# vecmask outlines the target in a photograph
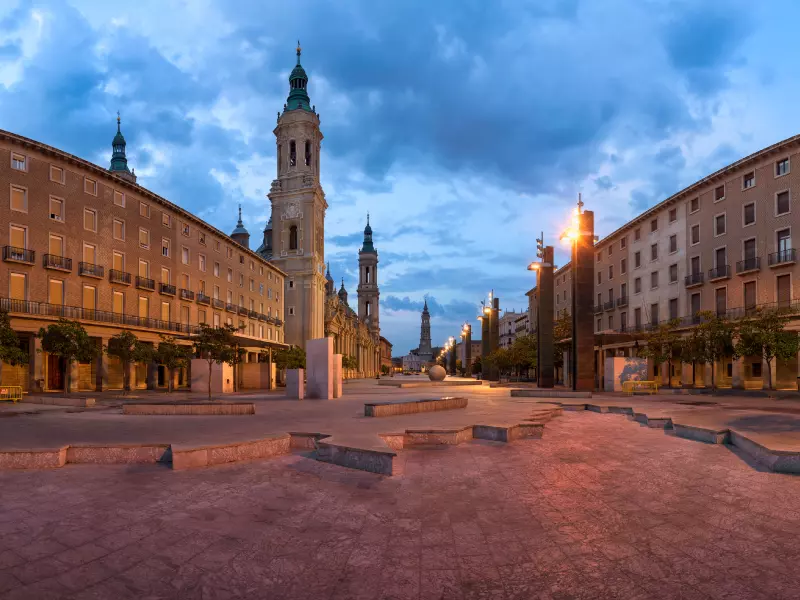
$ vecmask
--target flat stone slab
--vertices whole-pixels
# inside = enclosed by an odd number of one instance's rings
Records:
[[[212,416],[235,415],[255,415],[255,403],[219,403],[199,402],[197,403],[128,403],[123,406],[123,414],[128,415],[195,415]]]
[[[194,447],[179,445],[172,445],[172,469],[179,470],[198,467],[203,467],[248,460],[267,458],[288,454],[291,446],[291,435],[287,433],[282,435],[269,436],[262,439],[238,442],[237,443]]]
[[[464,386],[481,386],[484,382],[476,380],[446,380],[442,381],[416,381],[408,382],[385,380],[381,380],[377,385],[391,387],[400,388],[437,387]]]
[[[78,396],[74,397],[54,396],[47,396],[25,395],[20,403],[27,403],[45,405],[64,406],[68,407],[87,408],[95,406],[95,398]]]
[[[511,397],[526,397],[549,398],[592,398],[592,392],[564,390],[538,389],[511,389],[510,392]]]
[[[374,442],[370,439],[360,439],[356,436],[351,438],[338,438],[330,437],[317,441],[316,459],[320,461],[334,464],[344,467],[366,471],[383,475],[394,475],[394,459],[397,453],[386,445],[381,444],[381,442],[377,437]]]
[[[370,403],[364,404],[364,415],[367,417],[382,417],[413,414],[428,412],[466,408],[468,404],[468,399],[463,397],[443,397],[436,399],[428,399],[400,402],[390,402]]]
[[[72,445],[49,449],[13,450],[0,450],[0,469],[46,469],[63,467],[66,463],[77,464],[142,464],[162,462],[169,462],[172,458],[169,444],[153,445],[125,444],[127,445]]]

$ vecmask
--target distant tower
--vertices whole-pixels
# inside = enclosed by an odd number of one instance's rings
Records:
[[[272,233],[273,228],[272,223],[272,218],[271,215],[263,232],[263,240],[261,246],[255,251],[268,260],[272,259]]]
[[[244,226],[242,220],[241,205],[239,205],[239,214],[238,221],[236,227],[230,236],[233,240],[245,248],[249,249],[249,240],[250,236],[248,231]]]
[[[127,163],[126,150],[126,142],[124,137],[121,132],[121,119],[118,111],[117,116],[117,132],[112,141],[112,147],[113,151],[109,170],[114,174],[135,183],[136,179],[135,173],[130,170]]]
[[[422,358],[429,357],[428,360],[432,359],[431,333],[430,328],[430,315],[427,304],[427,300],[426,298],[421,318],[421,326],[420,343],[418,351],[418,355]]]
[[[340,300],[343,304],[347,305],[348,301],[348,294],[344,286],[343,277],[342,279],[341,286],[338,293],[338,296]]]
[[[371,227],[369,223],[369,214],[367,214],[367,224],[364,230],[364,239],[362,247],[359,253],[359,282],[357,290],[358,300],[358,315],[367,325],[371,333],[377,337],[380,333],[379,320],[378,255],[378,253],[373,244]]]
[[[324,257],[324,221],[327,204],[319,179],[321,134],[319,116],[310,104],[307,91],[308,77],[300,63],[301,49],[298,42],[296,64],[289,77],[290,91],[282,114],[278,114],[278,122],[274,132],[277,144],[277,178],[273,181],[269,195],[272,207],[271,261],[286,274],[285,299],[285,342],[305,348],[305,341],[324,337],[325,266]]]
[[[328,262],[327,266],[326,277],[326,297],[332,295],[336,293],[335,284],[330,272],[330,266]]]

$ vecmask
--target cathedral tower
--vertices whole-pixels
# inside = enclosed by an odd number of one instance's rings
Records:
[[[121,119],[118,111],[117,116],[117,132],[112,142],[112,157],[109,169],[110,172],[134,183],[136,182],[136,176],[134,172],[129,169],[127,161],[126,150],[126,142],[124,137],[121,132]]]
[[[239,218],[236,227],[230,235],[233,240],[244,247],[248,249],[250,248],[249,241],[250,236],[242,221],[241,206],[239,204]]]
[[[427,304],[427,300],[426,298],[421,317],[421,324],[420,343],[418,351],[418,354],[421,360],[431,361],[433,355],[431,341],[430,319],[430,315]]]
[[[321,133],[319,116],[310,104],[307,91],[308,77],[300,62],[301,50],[298,42],[296,64],[289,77],[290,92],[274,131],[277,144],[277,179],[273,180],[269,196],[272,206],[271,254],[273,263],[287,274],[285,289],[285,342],[305,348],[305,341],[324,337],[324,305],[326,280],[324,274],[324,221],[327,204],[319,181]],[[267,245],[267,233],[263,246]]]
[[[364,239],[362,247],[359,253],[359,283],[357,288],[358,304],[358,315],[367,325],[373,335],[377,337],[380,333],[379,318],[378,256],[378,254],[373,244],[371,227],[369,223],[369,213],[367,219],[367,224],[364,231]]]

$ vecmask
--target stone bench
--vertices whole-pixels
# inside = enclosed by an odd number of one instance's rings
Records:
[[[364,405],[364,415],[367,417],[384,417],[455,409],[466,408],[468,403],[467,398],[461,397],[444,397],[436,399],[427,399],[415,401],[397,402],[368,403]]]
[[[123,415],[139,415],[162,416],[167,415],[171,416],[178,415],[208,416],[255,415],[255,405],[251,403],[235,403],[231,402],[221,403],[197,402],[199,403],[131,403],[123,405]]]

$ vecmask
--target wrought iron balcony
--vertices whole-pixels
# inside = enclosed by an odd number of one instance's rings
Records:
[[[222,310],[225,308],[225,304],[222,300],[215,298],[213,299],[212,300],[212,304],[213,308]]]
[[[595,305],[593,309],[594,313],[595,314],[599,314],[603,312],[603,308],[602,304],[598,304],[600,305]]]
[[[194,300],[195,296],[194,292],[190,290],[181,288],[180,290],[179,288],[179,295],[180,299],[185,300],[191,301]]]
[[[136,276],[136,281],[135,286],[139,289],[150,291],[155,291],[155,281],[152,279],[140,276]]]
[[[704,284],[704,273],[700,272],[696,272],[685,276],[685,287],[691,287]]]
[[[796,262],[796,249],[793,248],[789,249],[785,249],[768,255],[768,263],[770,267],[779,266]]]
[[[101,279],[104,277],[104,267],[96,264],[84,262],[79,262],[79,275],[86,276]]]
[[[45,254],[43,257],[43,264],[44,268],[49,269],[72,272],[72,259],[67,257],[50,254]]]
[[[159,283],[159,290],[162,295],[168,295],[175,296],[176,292],[176,286],[169,284],[163,283]]]
[[[201,292],[198,292],[196,298],[197,303],[199,304],[206,305],[210,305],[211,301],[211,298],[205,294]]]
[[[616,300],[616,306],[619,307],[624,307],[628,305],[628,297],[626,296],[622,296]]]
[[[33,265],[35,261],[35,251],[27,249],[11,246],[4,246],[2,252],[3,261]]]
[[[256,319],[258,318],[258,312],[254,310],[249,310],[248,314],[249,318]]]
[[[248,314],[248,310],[247,308],[243,306],[239,306],[238,309],[238,314],[244,316],[245,316]]]
[[[709,281],[713,281],[731,277],[730,276],[730,265],[721,265],[709,270]]]
[[[751,257],[737,262],[736,266],[736,270],[737,274],[742,274],[746,273],[760,270],[760,257]]]
[[[228,302],[225,306],[226,311],[233,313],[237,313],[237,307],[235,304]]]
[[[615,305],[615,301],[611,300],[606,302],[603,305],[603,309],[606,311],[613,310]]]
[[[268,318],[265,314],[261,313],[259,313],[258,316],[258,320],[261,321],[265,322],[269,319]]]
[[[132,277],[130,273],[124,272],[119,270],[111,269],[109,275],[109,279],[110,283],[114,283],[118,284],[129,285],[131,284]]]

